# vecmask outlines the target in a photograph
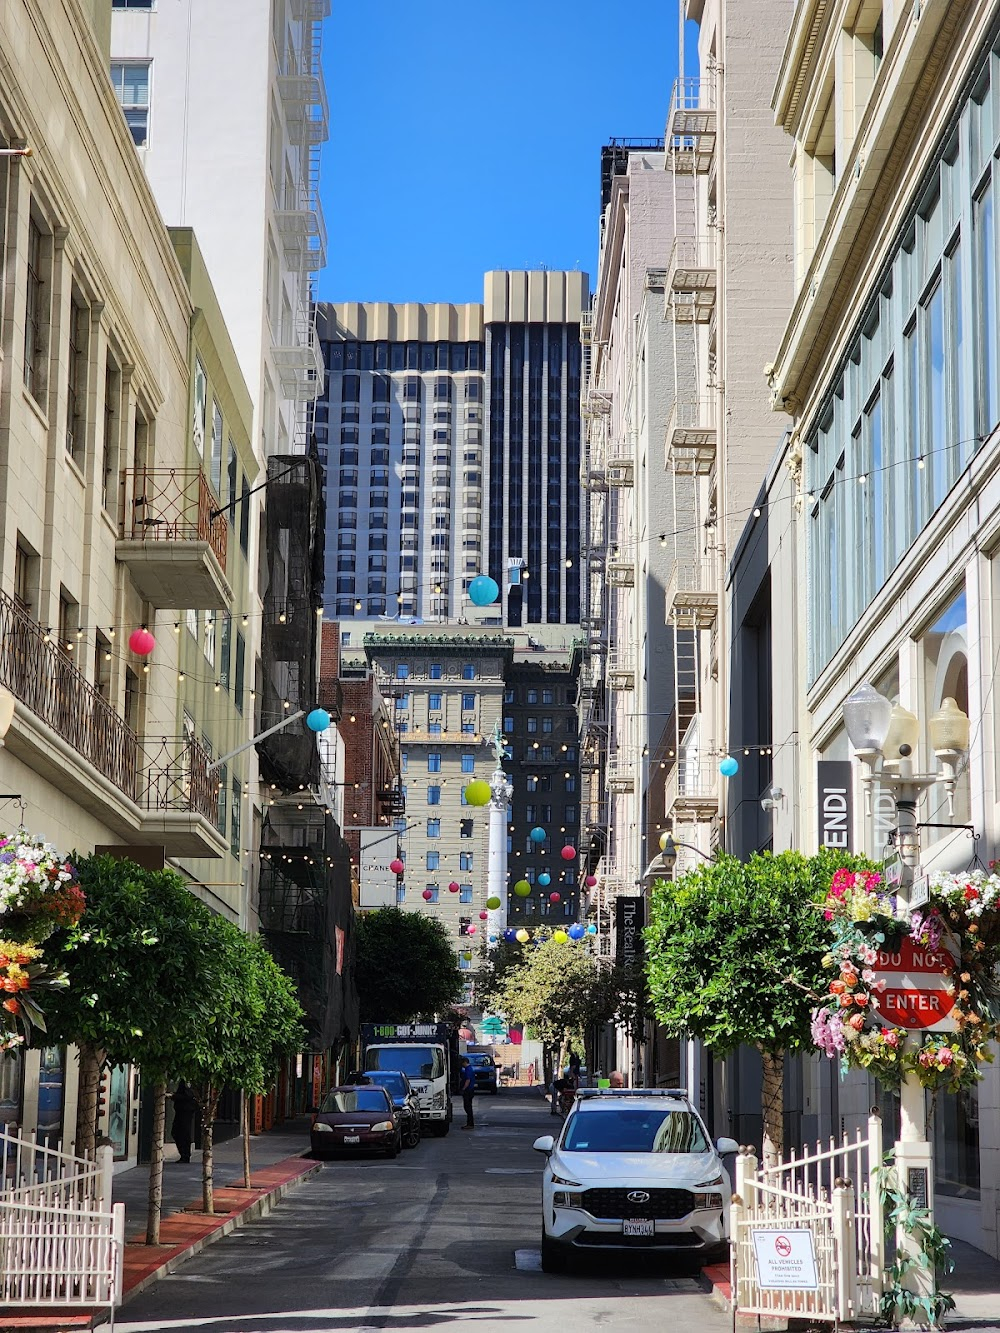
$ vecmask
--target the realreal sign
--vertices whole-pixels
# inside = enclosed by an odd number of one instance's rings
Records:
[[[832,761],[826,760],[817,762],[819,823],[819,846],[845,851],[852,851],[852,797],[850,761]]]
[[[616,945],[617,961],[625,967],[638,967],[642,960],[645,899],[641,896],[617,897],[616,904]]]

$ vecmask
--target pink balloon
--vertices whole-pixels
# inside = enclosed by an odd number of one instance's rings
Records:
[[[466,931],[467,935],[472,935],[476,933],[477,929],[476,925],[469,925]]]
[[[479,916],[480,920],[487,920],[489,915],[488,911],[480,911]]]
[[[549,901],[554,904],[561,901],[561,896],[558,892],[554,892],[549,895]]]
[[[585,879],[585,883],[587,887],[592,888],[597,885],[597,878],[592,875],[588,875]]]
[[[145,627],[135,630],[130,634],[128,642],[130,650],[138,656],[148,656],[155,649],[155,638]]]
[[[429,889],[425,889],[422,893],[422,897],[427,901],[431,901],[433,897],[433,892]]]
[[[459,892],[460,887],[457,882],[453,881],[449,883],[448,888],[451,893],[455,893]]]
[[[577,854],[576,849],[569,845],[565,845],[561,851],[561,858],[566,861],[571,861],[575,859]]]
[[[404,864],[402,860],[397,857],[390,862],[389,867],[392,872],[397,875],[402,874],[404,870]]]

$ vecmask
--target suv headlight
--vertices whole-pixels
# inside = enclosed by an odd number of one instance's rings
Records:
[[[580,1187],[580,1183],[572,1180],[560,1177],[554,1173],[551,1179],[551,1183],[556,1186],[568,1186],[576,1188]]]
[[[695,1190],[700,1190],[716,1186],[721,1186],[724,1182],[724,1178],[720,1173],[714,1177],[705,1181],[697,1183],[694,1187]]]
[[[313,1124],[312,1128],[314,1132],[333,1132],[332,1126],[322,1121],[317,1121]]]
[[[721,1211],[723,1204],[721,1193],[693,1193],[694,1209],[703,1209],[717,1211]]]

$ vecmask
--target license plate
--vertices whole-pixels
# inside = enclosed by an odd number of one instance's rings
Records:
[[[655,1235],[653,1219],[625,1219],[623,1223],[623,1236],[650,1237]]]
[[[355,1143],[355,1144],[360,1142],[360,1135],[345,1135],[343,1141],[346,1143]]]

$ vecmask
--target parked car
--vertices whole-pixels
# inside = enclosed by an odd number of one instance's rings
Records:
[[[364,1152],[381,1151],[391,1158],[397,1157],[401,1146],[400,1124],[390,1094],[382,1087],[370,1085],[337,1087],[330,1089],[316,1113],[311,1129],[312,1154],[317,1157],[327,1156],[334,1152]]]
[[[365,1077],[366,1083],[383,1087],[390,1094],[400,1126],[402,1145],[409,1148],[417,1146],[421,1139],[421,1130],[419,1100],[406,1074],[399,1071],[368,1071]]]
[[[497,1068],[492,1055],[478,1052],[469,1052],[467,1056],[474,1073],[476,1091],[487,1091],[496,1095],[498,1088],[498,1075]]]
[[[739,1151],[736,1142],[722,1137],[714,1146],[704,1125],[683,1090],[585,1090],[578,1093],[557,1137],[541,1136],[532,1146],[548,1157],[543,1173],[542,1269],[547,1272],[563,1271],[573,1257],[604,1250],[716,1258],[727,1249],[728,1213],[731,1185],[722,1161],[723,1154]]]

